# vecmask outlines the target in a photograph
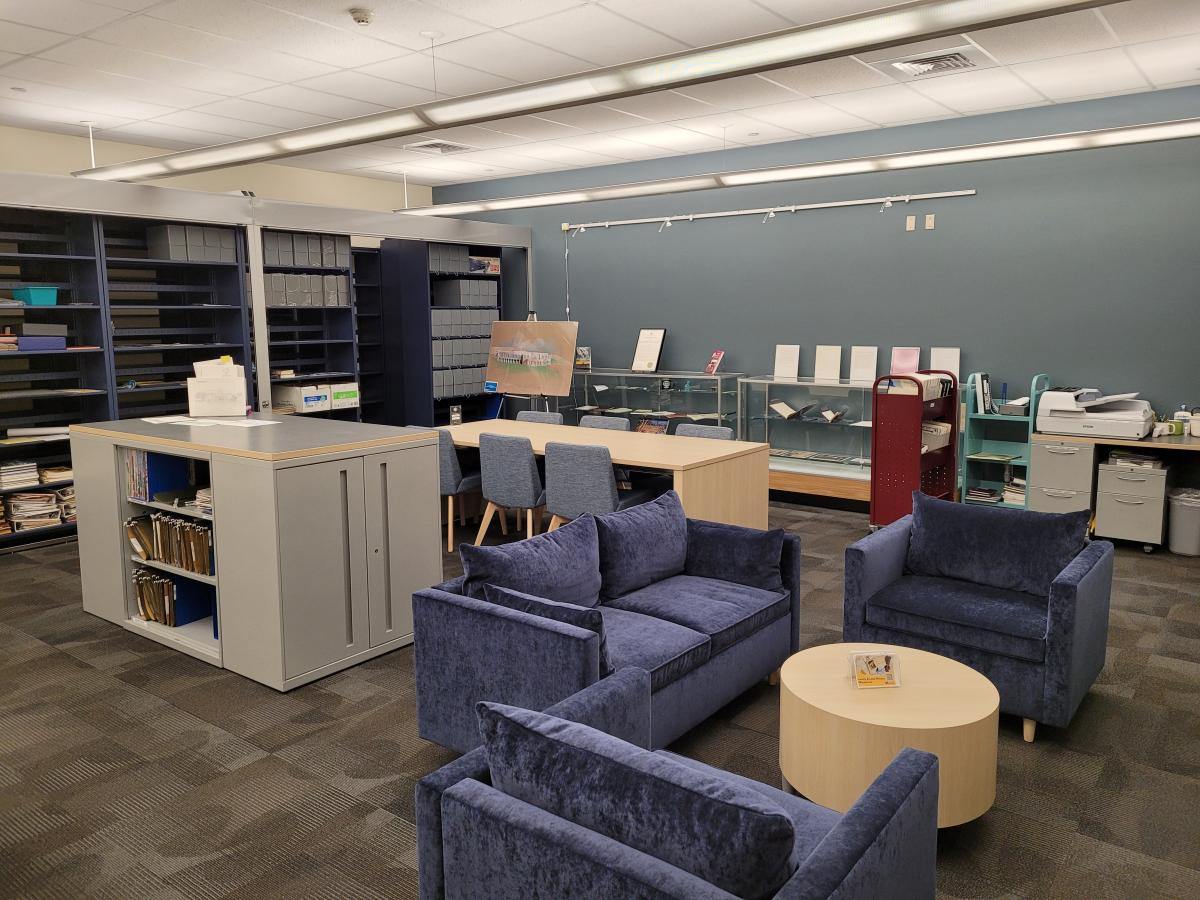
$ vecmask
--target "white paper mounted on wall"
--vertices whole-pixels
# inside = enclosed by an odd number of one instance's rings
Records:
[[[659,360],[665,336],[665,329],[640,329],[631,370],[635,372],[654,372],[658,369]]]
[[[777,344],[775,349],[774,378],[779,379],[796,380],[799,375],[800,345]]]
[[[872,384],[877,376],[878,356],[878,346],[853,346],[851,350],[850,369],[849,379],[853,382],[858,382]]]
[[[920,347],[892,347],[891,362],[889,374],[904,374],[918,371],[919,367]]]
[[[840,378],[842,346],[838,345],[817,345],[815,354],[814,375],[815,380],[823,382],[838,382]]]
[[[960,363],[960,348],[954,347],[930,347],[930,363],[929,367],[931,370],[950,371],[958,380]]]

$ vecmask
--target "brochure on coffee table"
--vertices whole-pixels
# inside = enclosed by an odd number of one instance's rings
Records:
[[[852,680],[857,688],[872,688],[895,687],[900,685],[899,659],[897,654],[872,651],[854,653],[849,655],[852,671]]]

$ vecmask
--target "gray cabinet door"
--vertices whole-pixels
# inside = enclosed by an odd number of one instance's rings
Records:
[[[277,472],[279,559],[281,578],[285,678],[295,677],[369,649],[367,598],[363,460],[357,458],[285,468]]]
[[[372,647],[412,636],[412,593],[441,581],[441,564],[437,459],[436,446],[423,446],[369,455],[364,458],[370,643]]]

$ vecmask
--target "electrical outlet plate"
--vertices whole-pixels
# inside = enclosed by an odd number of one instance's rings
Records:
[[[925,217],[925,225],[924,223],[925,230],[934,230],[935,226],[935,214],[927,214]]]
[[[905,231],[912,232],[916,230],[916,215],[910,215],[906,217]]]

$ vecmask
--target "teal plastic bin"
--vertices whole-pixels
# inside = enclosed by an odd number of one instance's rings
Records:
[[[34,306],[51,306],[56,305],[58,288],[54,287],[37,286],[33,287],[14,288],[12,291],[14,299],[26,304]]]

